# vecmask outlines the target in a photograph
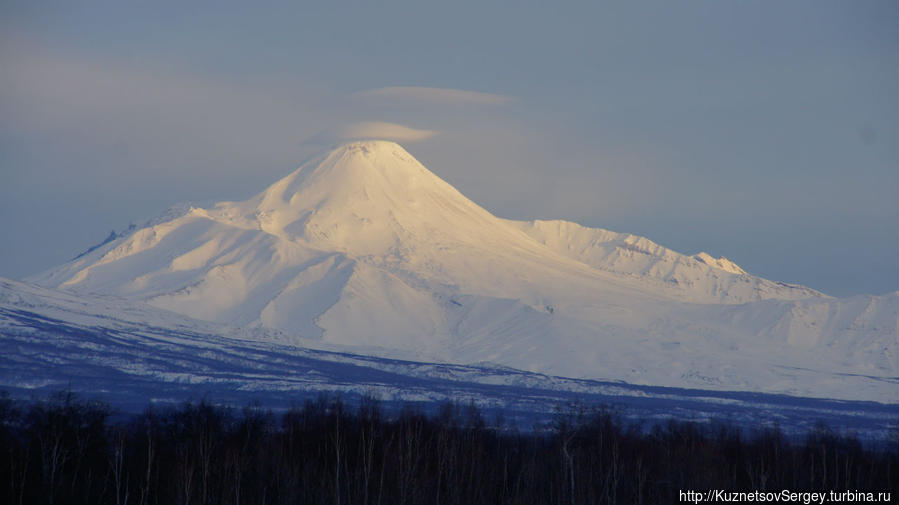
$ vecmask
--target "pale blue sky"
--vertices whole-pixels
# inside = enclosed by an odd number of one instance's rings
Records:
[[[289,171],[358,122],[388,122],[437,133],[427,138],[401,143],[426,166],[497,215],[518,219],[557,218],[643,235],[680,252],[725,255],[756,275],[807,285],[837,296],[899,290],[899,13],[896,2],[713,2],[522,3],[443,2],[439,7],[424,2],[208,3],[152,2],[140,8],[115,2],[2,2],[0,16],[0,275],[20,278],[65,261],[115,230],[149,218],[177,202],[246,198]],[[404,85],[497,94],[495,101],[467,95],[365,92]]]

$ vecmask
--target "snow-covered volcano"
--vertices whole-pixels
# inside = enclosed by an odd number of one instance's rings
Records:
[[[191,207],[172,211],[36,278],[38,284],[74,291],[123,296],[199,319],[282,331],[282,339],[304,345],[347,346],[370,353],[468,363],[485,361],[566,376],[621,379],[629,382],[878,399],[895,396],[899,362],[899,294],[836,300],[804,287],[769,281],[750,275],[730,261],[703,253],[691,256],[676,253],[644,238],[557,221],[518,222],[497,218],[433,174],[396,143],[380,141],[349,143],[309,162],[245,202],[222,202],[209,209]],[[864,375],[871,379],[849,385],[842,374]]]

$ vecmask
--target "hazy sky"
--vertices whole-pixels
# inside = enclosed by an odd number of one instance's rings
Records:
[[[140,223],[176,203],[248,198],[340,138],[381,134],[396,138],[426,166],[497,216],[520,219],[559,218],[644,236],[681,252],[724,255],[758,276],[803,284],[838,296],[899,290],[899,2],[589,2],[581,3],[395,2],[208,2],[148,2],[139,8],[119,2],[5,2],[0,3],[0,276],[20,278],[63,262],[131,222]]]

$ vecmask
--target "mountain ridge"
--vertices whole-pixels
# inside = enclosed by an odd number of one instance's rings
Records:
[[[462,363],[490,361],[526,370],[589,378],[618,378],[632,382],[789,392],[816,390],[817,385],[792,376],[782,367],[809,368],[823,374],[863,373],[886,377],[899,374],[896,355],[899,301],[891,297],[873,298],[866,305],[833,299],[808,288],[769,281],[748,274],[732,262],[705,254],[682,255],[644,238],[560,221],[511,221],[494,216],[428,170],[398,144],[382,141],[351,142],[311,160],[244,202],[221,202],[208,209],[193,207],[174,211],[33,280],[44,286],[119,296],[203,320],[279,331],[299,341],[359,348],[375,354]],[[850,342],[840,340],[854,324],[866,328]]]

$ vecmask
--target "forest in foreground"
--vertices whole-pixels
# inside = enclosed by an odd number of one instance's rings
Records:
[[[698,423],[671,421],[650,426],[629,423],[609,409],[567,409],[545,430],[521,431],[498,418],[488,420],[476,407],[447,403],[431,415],[412,407],[390,412],[370,397],[352,406],[335,397],[321,397],[278,414],[253,406],[235,409],[201,401],[168,408],[148,407],[141,415],[117,416],[108,405],[62,393],[43,401],[22,402],[0,396],[0,502],[12,504],[248,504],[660,504],[681,502],[681,491],[729,490],[734,491],[853,491],[892,492],[899,481],[899,449],[895,441],[863,442],[850,433],[838,433],[821,424],[803,437],[787,437],[776,427],[749,431],[724,422]]]

